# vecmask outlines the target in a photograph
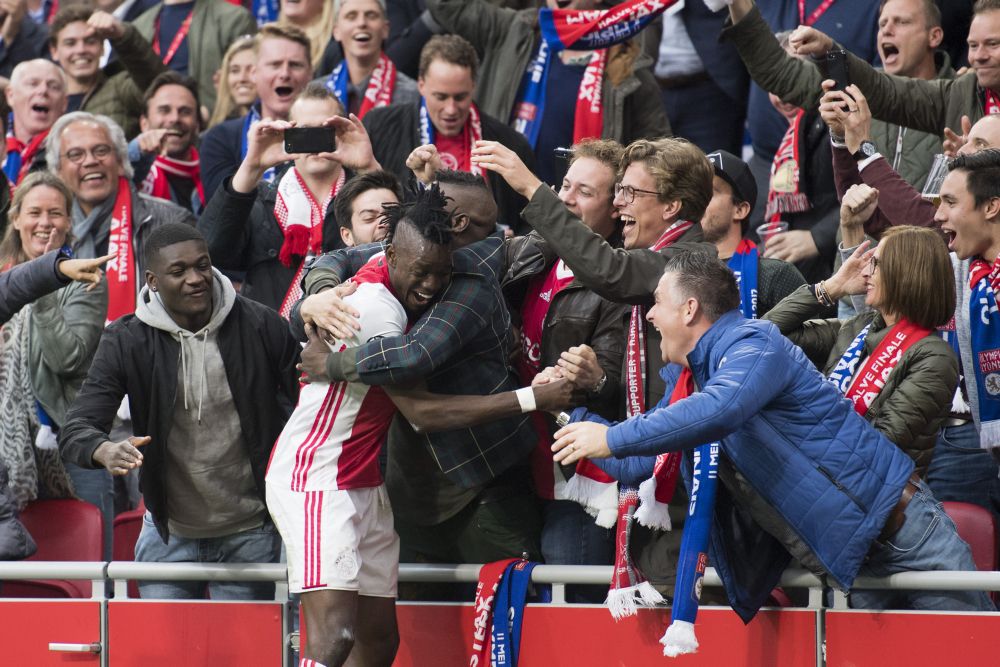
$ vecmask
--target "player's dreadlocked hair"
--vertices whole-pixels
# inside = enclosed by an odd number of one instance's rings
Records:
[[[451,223],[451,214],[446,210],[447,200],[436,183],[429,188],[417,193],[414,200],[405,204],[392,204],[384,206],[384,218],[388,226],[388,232],[385,239],[386,244],[391,243],[398,225],[405,220],[417,230],[423,238],[437,245],[447,245],[452,242],[453,234]]]

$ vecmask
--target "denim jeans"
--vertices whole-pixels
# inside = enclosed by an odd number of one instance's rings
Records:
[[[253,563],[279,563],[281,539],[269,516],[260,527],[221,537],[190,539],[171,534],[168,543],[164,543],[156,530],[151,515],[147,512],[136,544],[135,561],[143,562]],[[207,582],[209,597],[214,600],[263,600],[274,599],[274,584],[270,582],[222,582]],[[165,599],[204,599],[206,581],[148,581],[139,583],[140,596],[144,598]]]
[[[112,475],[104,468],[88,469],[66,462],[64,466],[73,483],[76,495],[82,500],[94,505],[101,511],[103,522],[103,556],[105,560],[112,560],[114,505],[114,488]]]
[[[887,540],[873,542],[858,576],[882,577],[901,572],[944,570],[976,570],[969,546],[959,537],[955,525],[943,510],[925,483],[921,483],[905,510],[905,521],[897,533]],[[874,609],[901,609],[955,611],[995,611],[994,607],[987,594],[981,591],[935,591],[867,590],[858,589],[850,593],[851,606],[855,608]]]
[[[992,511],[1000,526],[1000,468],[989,452],[981,448],[978,434],[972,422],[964,425],[943,428],[938,438],[927,475],[927,481],[937,501],[962,501],[982,506]]]
[[[541,549],[545,564],[590,565],[608,565],[614,563],[614,530],[600,527],[579,503],[566,500],[553,500],[545,503],[543,511],[543,525],[541,537]],[[602,603],[607,595],[607,586],[568,586],[566,590],[567,602],[583,602]]]

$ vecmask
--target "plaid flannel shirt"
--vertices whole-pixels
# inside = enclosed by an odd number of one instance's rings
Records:
[[[330,356],[327,367],[332,380],[364,381],[368,385],[404,384],[423,379],[429,391],[441,394],[466,394],[487,395],[515,390],[519,385],[508,363],[514,341],[510,317],[499,286],[504,260],[503,238],[493,236],[454,252],[452,282],[437,300],[403,336],[378,339]],[[474,427],[416,436],[426,444],[439,467],[453,483],[466,488],[487,483],[514,464],[525,459],[536,443],[528,415],[521,415]],[[355,273],[369,258],[383,249],[380,243],[328,253],[315,261],[305,279],[307,294],[340,282]]]

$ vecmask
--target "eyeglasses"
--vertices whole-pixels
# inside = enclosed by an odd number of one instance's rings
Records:
[[[619,183],[614,186],[615,197],[621,196],[625,203],[633,203],[637,194],[640,194],[648,196],[659,196],[660,192],[638,189],[632,186]]]
[[[878,269],[879,263],[879,259],[873,255],[869,261],[869,273],[872,274]]]
[[[73,148],[62,155],[71,162],[77,164],[82,162],[88,153],[95,159],[100,161],[109,156],[114,151],[113,147],[107,144],[99,144],[90,149]]]

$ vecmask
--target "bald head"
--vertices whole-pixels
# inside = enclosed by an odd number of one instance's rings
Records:
[[[960,154],[969,154],[992,148],[1000,148],[1000,116],[994,115],[986,115],[974,124],[968,134],[967,141],[956,153]]]

